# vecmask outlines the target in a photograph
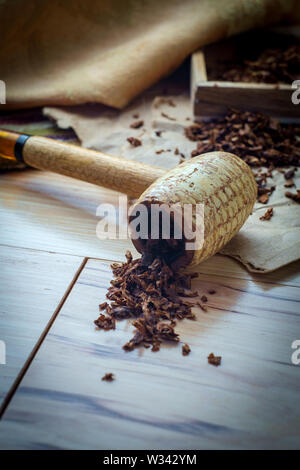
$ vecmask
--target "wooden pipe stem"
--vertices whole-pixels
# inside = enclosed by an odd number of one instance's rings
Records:
[[[132,197],[137,197],[159,177],[165,174],[165,170],[148,165],[118,157],[112,156],[96,151],[83,148],[79,146],[63,143],[47,138],[36,136],[30,136],[22,145],[22,157],[24,162],[30,166],[43,170],[46,170],[68,176],[111,189],[125,193]],[[0,153],[6,154],[9,159],[13,148],[12,142],[15,141],[15,149],[20,135],[9,131],[0,131]]]

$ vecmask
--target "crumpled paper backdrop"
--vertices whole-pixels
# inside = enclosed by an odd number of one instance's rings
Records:
[[[104,152],[155,165],[168,169],[177,165],[181,158],[189,158],[191,151],[195,149],[196,145],[184,136],[184,128],[192,122],[190,99],[186,89],[177,86],[175,91],[170,83],[167,92],[176,91],[180,94],[173,96],[168,94],[154,97],[155,93],[159,91],[159,85],[141,97],[125,110],[120,112],[106,108],[100,105],[59,108],[44,108],[44,114],[55,120],[59,126],[64,128],[71,127],[75,130],[83,146],[100,150]],[[295,191],[295,187],[288,189],[284,187],[284,177],[282,173],[274,170],[272,179],[268,178],[269,186],[276,185],[276,189],[272,194],[267,205],[256,202],[253,212],[237,235],[224,247],[221,253],[232,257],[244,264],[249,271],[262,273],[272,271],[300,258],[300,205],[284,196],[285,191]],[[274,214],[270,221],[263,221],[259,219],[269,207],[273,207]],[[142,145],[138,147],[132,147],[125,139],[132,136],[137,137],[142,141]],[[137,120],[136,113],[144,121],[144,125],[139,129],[130,129],[130,124]],[[300,168],[295,174],[294,180],[296,187],[300,189]],[[165,88],[162,84],[160,92]]]
[[[284,20],[295,20],[300,10],[299,0],[102,0],[1,0],[0,5],[0,29],[1,33],[0,62],[0,79],[5,81],[7,90],[7,107],[23,107],[45,105],[71,105],[90,102],[102,103],[118,108],[124,107],[134,97],[177,67],[191,52],[206,44],[252,28]]]

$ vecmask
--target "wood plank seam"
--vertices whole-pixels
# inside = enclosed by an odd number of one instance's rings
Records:
[[[115,259],[108,259],[92,257],[84,257],[84,259],[80,265],[73,278],[61,299],[58,305],[41,335],[28,357],[24,365],[6,396],[2,405],[0,408],[0,421],[5,412],[19,385],[31,364],[35,357],[39,349],[49,332],[64,304],[71,292],[79,277],[89,260],[94,260],[105,263],[120,262]],[[230,279],[233,277],[224,273],[220,275],[214,272],[214,276]],[[286,284],[276,281],[269,281],[269,283],[273,283],[284,286]],[[199,271],[199,274],[206,275],[206,273]],[[87,269],[96,270],[95,268],[88,267]],[[259,282],[268,282],[261,279]],[[257,279],[252,281],[257,283]],[[43,250],[35,250],[38,251],[45,251]]]
[[[29,248],[25,246],[19,246],[11,245],[0,243],[0,246],[7,248],[18,249],[27,250],[39,253],[45,253],[70,256],[81,258],[83,257],[79,254],[71,253],[73,254],[57,251],[53,251],[40,249],[34,248]],[[88,257],[84,257],[84,259],[88,259]],[[106,260],[105,258],[105,261],[109,261],[111,260]]]
[[[289,285],[292,287],[300,287],[296,284],[287,284],[283,282],[276,280],[270,280],[263,277],[269,273],[253,273],[253,278],[247,278],[236,276],[232,276],[231,272],[227,274],[225,273],[220,273],[214,272],[213,275],[219,277],[233,279],[247,279],[255,283],[258,282],[260,283],[273,284],[284,286]],[[87,257],[87,260],[96,260],[101,262],[118,263],[123,262],[117,259],[100,258],[90,256],[92,257]],[[196,266],[198,274],[209,275],[205,272],[200,270],[201,264],[200,262],[199,266]],[[245,273],[251,275],[251,273],[246,270],[243,265]],[[87,269],[94,270],[98,270],[95,268],[88,267]],[[221,255],[226,258],[226,255]],[[124,261],[125,263],[125,256]]]
[[[53,313],[50,319],[37,342],[34,346],[25,363],[15,380],[11,388],[7,394],[0,408],[0,420],[1,420],[10,402],[18,388],[18,387],[31,364],[35,357],[39,349],[46,337],[49,331],[56,319],[59,313],[67,299],[72,289],[85,266],[88,260],[89,259],[85,257],[78,268],[69,285],[61,299],[57,307]]]

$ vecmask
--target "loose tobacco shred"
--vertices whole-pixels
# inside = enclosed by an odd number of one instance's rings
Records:
[[[216,77],[221,80],[236,82],[273,83],[285,83],[290,84],[300,76],[300,44],[290,45],[288,48],[267,49],[260,54],[256,60],[244,60],[237,64],[232,68],[224,72],[220,76]]]
[[[208,357],[207,356],[208,362],[208,363],[214,365],[214,366],[218,366],[222,363],[221,362],[222,357],[220,356],[215,356],[214,353],[210,353]]]
[[[267,209],[263,216],[260,217],[260,220],[265,221],[270,220],[272,218],[273,214],[273,208],[268,208],[270,209]]]
[[[193,141],[197,142],[197,148],[191,153],[192,157],[211,151],[223,151],[235,154],[244,160],[252,169],[258,185],[258,201],[264,204],[268,202],[271,194],[275,190],[275,186],[267,187],[267,178],[272,176],[272,172],[275,168],[283,173],[287,182],[284,186],[289,187],[293,186],[292,178],[298,168],[294,168],[284,171],[281,167],[292,166],[300,167],[300,125],[283,124],[276,120],[261,113],[245,112],[231,109],[226,116],[221,118],[216,118],[208,122],[204,121],[193,124],[185,129],[185,136]],[[285,196],[299,202],[299,195],[287,192]]]
[[[191,351],[191,350],[188,344],[184,344],[182,347],[182,354],[183,356],[187,356]]]
[[[127,137],[127,141],[134,147],[137,147],[142,145],[142,141],[141,140],[134,137],[129,137],[128,139]]]
[[[204,304],[206,303],[198,302],[200,301],[196,302],[196,303],[201,309],[202,310],[205,312],[209,311],[208,310],[206,305]]]
[[[115,329],[115,320],[113,317],[107,316],[101,313],[97,320],[94,321],[95,325],[99,328],[101,329],[108,330]]]
[[[258,202],[259,202],[263,204],[267,204],[269,200],[269,196],[267,194],[263,194],[258,197]]]
[[[288,192],[290,191],[285,192],[285,196],[288,198],[289,198],[298,203],[300,203],[300,190],[296,190],[298,191],[296,193]]]
[[[114,374],[112,373],[106,373],[102,378],[101,380],[103,381],[107,381],[111,382],[111,381],[115,380]]]

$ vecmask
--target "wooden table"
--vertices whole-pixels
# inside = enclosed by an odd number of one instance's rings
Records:
[[[263,275],[252,275],[233,259],[218,255],[200,265],[198,269],[200,275],[194,286],[205,294],[213,288],[217,293],[209,296],[207,312],[197,311],[197,322],[185,320],[178,325],[181,338],[191,346],[192,354],[183,358],[180,346],[163,346],[158,354],[145,349],[126,353],[120,346],[130,338],[132,327],[128,321],[119,322],[116,331],[97,331],[92,324],[98,313],[98,304],[103,301],[111,276],[109,267],[111,260],[123,260],[125,250],[132,247],[129,240],[98,240],[96,236],[96,207],[102,202],[117,204],[118,194],[60,176],[33,170],[3,174],[0,178],[1,213],[0,254],[1,258],[0,339],[6,343],[6,365],[0,365],[0,401],[2,418],[0,422],[0,448],[36,449],[129,449],[300,448],[300,365],[294,365],[291,360],[293,340],[300,339],[300,263],[294,263],[274,273]],[[207,355],[211,352],[222,356],[222,365],[217,368],[207,363]],[[105,372],[113,372],[117,379],[111,383],[100,381]]]

